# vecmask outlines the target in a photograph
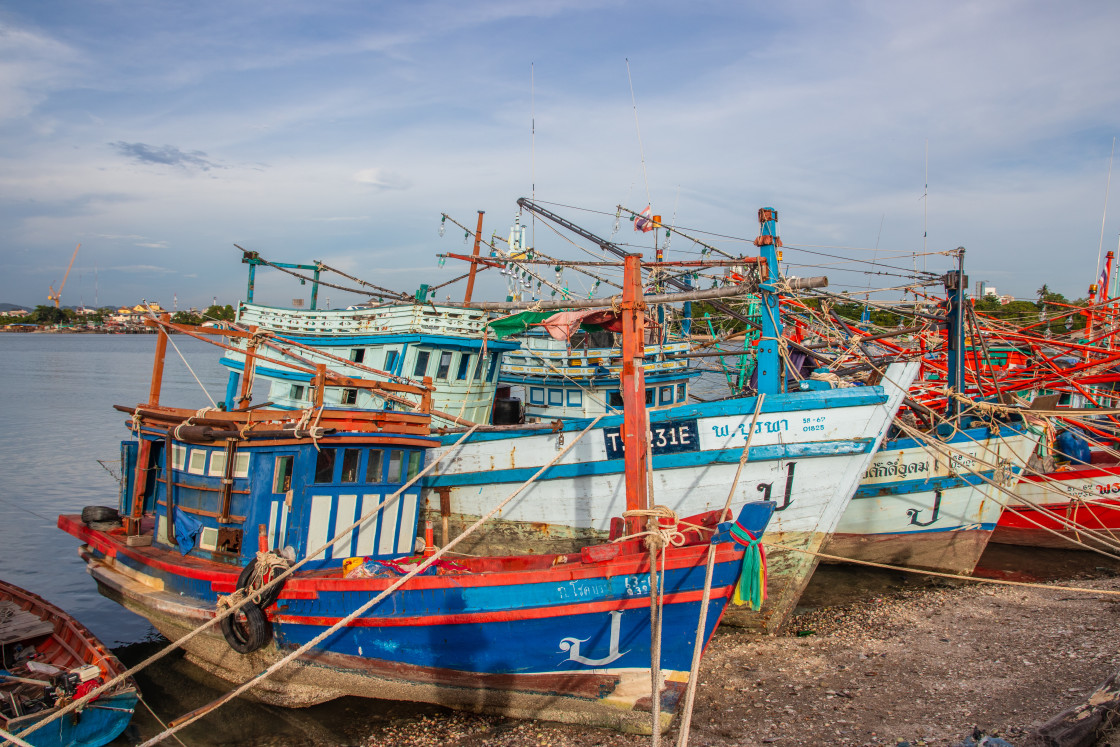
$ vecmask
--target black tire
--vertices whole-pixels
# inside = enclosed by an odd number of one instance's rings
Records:
[[[94,505],[83,508],[81,516],[83,522],[88,524],[91,522],[120,521],[120,516],[117,510],[111,507]]]
[[[115,521],[93,521],[87,522],[87,526],[91,529],[102,532],[109,532],[122,526],[121,520]]]
[[[284,583],[283,582],[271,587],[261,595],[257,603],[261,609],[266,609],[276,602],[281,592]],[[257,561],[254,557],[243,569],[238,579],[237,588],[242,589],[246,589],[253,574]]]
[[[222,619],[220,625],[223,636],[232,649],[242,654],[248,654],[261,648],[271,640],[272,634],[271,625],[261,608],[252,603],[248,603],[232,614]]]

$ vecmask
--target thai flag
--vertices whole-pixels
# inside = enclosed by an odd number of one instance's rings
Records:
[[[653,231],[654,229],[652,218],[651,206],[647,205],[643,212],[634,218],[634,230],[638,231],[647,232]]]
[[[1098,300],[1109,298],[1109,288],[1107,287],[1108,279],[1108,266],[1106,265],[1102,270],[1098,282]]]

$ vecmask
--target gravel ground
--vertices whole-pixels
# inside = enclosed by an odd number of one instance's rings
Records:
[[[975,584],[947,583],[883,594],[848,605],[821,608],[793,619],[781,635],[760,637],[727,627],[719,628],[704,659],[690,744],[698,746],[769,745],[949,745],[958,744],[976,728],[1023,746],[1032,727],[1087,699],[1096,686],[1120,666],[1120,651],[1115,630],[1120,595]],[[648,744],[651,739],[588,728],[437,712],[375,728],[364,743],[371,747],[406,745],[452,747],[543,745],[581,747]],[[1120,579],[1101,577],[1061,583],[1120,593]],[[675,745],[676,728],[663,742]]]

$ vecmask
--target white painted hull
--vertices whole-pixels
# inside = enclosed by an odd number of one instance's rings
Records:
[[[732,507],[768,496],[780,505],[767,531],[767,537],[782,537],[800,547],[816,550],[831,535],[917,370],[918,363],[893,364],[884,386],[780,395],[767,398],[756,425],[749,458],[734,489]],[[555,552],[573,538],[607,535],[611,519],[626,510],[621,451],[613,449],[610,428],[617,428],[619,418],[604,419],[553,466],[503,509],[495,526],[467,551],[510,552],[526,547]],[[750,398],[651,412],[651,435],[653,443],[652,501],[685,516],[722,507],[732,487],[756,400]],[[516,431],[503,437],[444,446],[428,455],[445,457],[426,481],[429,516],[438,526],[442,496],[450,532],[492,509],[560,451],[586,424],[567,423],[563,432]],[[762,615],[765,624],[777,626],[793,606],[817,561],[799,552],[797,560],[782,560],[783,550],[771,553],[771,615]],[[691,449],[673,451],[675,438]]]
[[[971,573],[987,544],[1011,491],[1037,442],[1037,435],[1005,429],[1002,434],[991,436],[985,427],[959,432],[949,445],[954,454],[906,438],[888,442],[872,461],[824,553],[869,562],[965,574]]]

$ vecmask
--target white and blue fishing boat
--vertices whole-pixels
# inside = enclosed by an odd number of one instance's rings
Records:
[[[503,355],[499,376],[499,402],[516,401],[523,411],[520,421],[531,423],[584,418],[623,413],[619,382],[623,361],[622,352],[611,329],[617,327],[617,313],[589,310],[581,312],[558,312],[553,315],[530,311],[490,322],[489,327],[501,337],[508,337],[512,329],[520,332],[515,339],[521,345]],[[658,334],[643,346],[643,364],[646,374],[645,406],[650,412],[689,402],[689,385],[701,373],[689,367],[686,355],[692,346],[683,335]]]
[[[837,387],[829,380],[796,380],[778,349],[782,328],[778,304],[779,290],[777,213],[772,208],[760,209],[760,257],[741,260],[749,277],[742,290],[758,291],[764,311],[756,377],[757,394],[715,402],[675,405],[650,412],[651,483],[656,502],[684,515],[716,509],[733,489],[735,506],[762,497],[779,505],[765,539],[777,548],[770,554],[768,600],[761,614],[743,621],[751,626],[774,630],[789,616],[818,561],[813,554],[828,541],[917,372],[918,362],[892,363],[880,385]],[[625,506],[623,422],[619,415],[599,419],[588,436],[546,471],[473,540],[472,552],[512,552],[525,547],[567,548],[617,533],[611,522]],[[423,483],[427,517],[451,536],[496,504],[509,488],[545,466],[573,435],[589,425],[587,419],[572,418],[551,423],[476,432],[463,440],[453,429],[440,436],[441,446],[432,453],[444,457]]]
[[[964,415],[960,400],[950,396],[944,419],[933,411],[917,412],[932,423],[924,430],[912,426],[886,441],[867,469],[830,542],[824,547],[824,553],[854,560],[962,574],[972,573],[999,521],[1003,509],[1037,445],[1039,430],[1032,430],[1021,416]],[[961,266],[944,276],[949,300],[946,306],[947,387],[950,392],[962,391],[964,379],[964,298],[963,250],[958,250]]]
[[[299,655],[253,690],[257,698],[284,705],[307,705],[347,694],[429,702],[466,710],[602,725],[638,732],[666,728],[689,681],[694,644],[705,645],[737,588],[757,578],[758,541],[774,508],[773,502],[755,501],[727,515],[722,509],[678,520],[660,510],[654,534],[671,533],[676,541],[654,554],[642,540],[649,506],[645,476],[645,427],[640,365],[628,367],[627,400],[630,485],[619,542],[591,542],[574,552],[459,557],[430,565],[381,602],[406,571],[420,569],[434,548],[421,520],[417,481],[421,454],[435,442],[427,435],[428,413],[334,407],[324,404],[325,373],[313,379],[312,407],[304,411],[259,409],[189,411],[160,405],[158,381],[166,335],[161,333],[150,402],[127,410],[134,437],[122,446],[123,463],[132,476],[121,489],[122,529],[104,532],[74,516],[61,516],[58,525],[84,543],[80,551],[102,593],[145,617],[173,642],[214,618],[229,595],[243,605],[219,625],[183,643],[189,659],[229,681],[241,681],[288,656]],[[280,585],[266,588],[258,604],[236,596],[278,577],[292,563],[300,566]],[[641,333],[636,260],[627,315]],[[427,405],[430,391],[398,391]],[[347,384],[377,391],[383,382],[353,380]],[[712,575],[706,584],[705,563],[710,558]],[[161,328],[196,332],[163,322]]]
[[[250,268],[246,302],[238,305],[235,327],[254,334],[236,337],[219,362],[230,370],[225,403],[228,410],[248,405],[253,381],[268,382],[267,400],[280,409],[304,409],[309,406],[315,367],[324,366],[337,376],[417,385],[429,377],[433,386],[430,413],[439,421],[468,424],[489,422],[503,352],[516,349],[518,344],[487,338],[488,315],[475,309],[438,305],[420,300],[365,305],[335,310],[315,308],[319,281],[318,271],[312,281],[312,308],[307,310],[282,309],[253,303],[256,266],[304,267],[263,261],[255,252],[246,252],[243,260]],[[397,393],[329,383],[323,395],[325,404],[356,409],[409,410],[420,403]],[[427,296],[427,288],[417,295]]]

